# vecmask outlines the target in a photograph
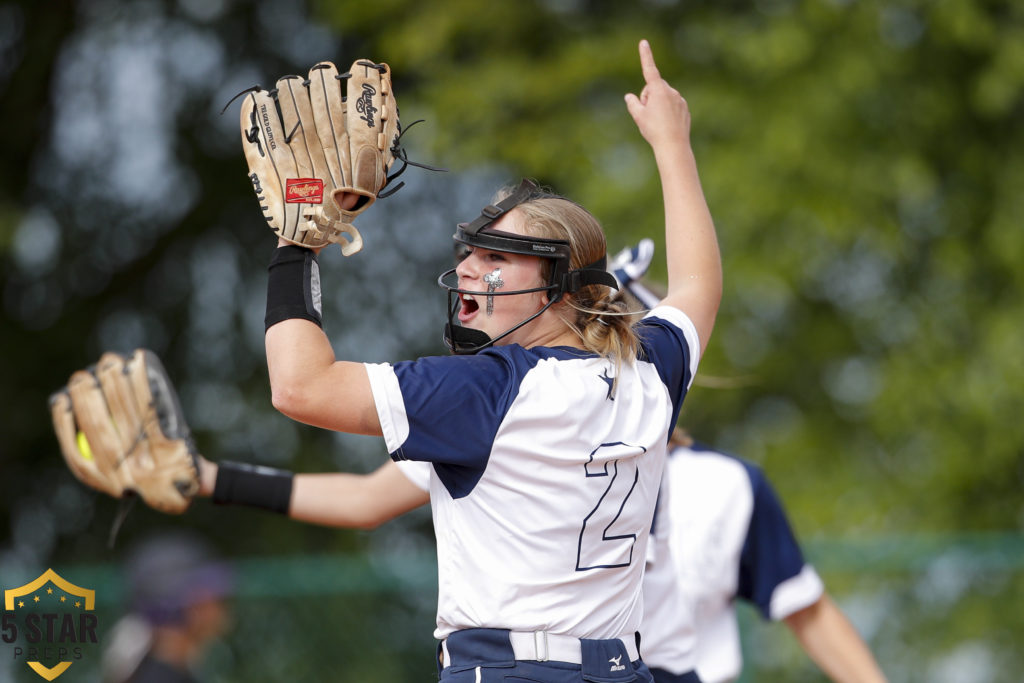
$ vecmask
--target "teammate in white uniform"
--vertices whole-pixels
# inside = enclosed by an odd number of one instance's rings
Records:
[[[556,682],[652,680],[637,654],[636,637],[642,615],[641,578],[669,435],[712,329],[721,294],[721,266],[713,224],[702,193],[689,140],[689,113],[684,99],[661,78],[645,40],[639,47],[645,85],[640,95],[626,95],[627,108],[653,150],[664,190],[669,282],[667,297],[634,329],[611,294],[615,281],[605,269],[606,244],[599,224],[582,207],[526,183],[456,231],[455,240],[469,248],[465,260],[438,281],[450,294],[446,338],[456,355],[377,365],[337,360],[320,324],[318,269],[314,253],[282,242],[270,264],[266,346],[274,406],[295,420],[331,430],[382,436],[393,459],[431,462],[430,496],[438,545],[439,597],[436,633],[442,681],[479,681],[508,676]],[[309,520],[329,518],[338,493],[338,477],[287,473],[231,463],[202,462],[202,479],[215,502],[257,505]]]
[[[642,655],[658,683],[689,681],[696,650],[696,671],[703,683],[721,683],[737,679],[742,669],[741,643],[735,608],[736,597],[754,605],[765,619],[785,622],[810,657],[832,680],[853,683],[879,683],[886,680],[865,642],[827,593],[817,572],[805,560],[781,503],[761,469],[754,464],[695,443],[679,429],[673,435],[654,527],[644,586],[645,602]],[[644,306],[656,306],[659,298],[639,281],[653,254],[653,244],[646,240],[633,249],[621,252],[611,264],[618,281]]]

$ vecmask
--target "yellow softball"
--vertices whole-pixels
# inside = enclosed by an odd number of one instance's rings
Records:
[[[76,440],[78,449],[83,458],[87,460],[93,460],[93,455],[89,444],[84,432],[78,430]]]

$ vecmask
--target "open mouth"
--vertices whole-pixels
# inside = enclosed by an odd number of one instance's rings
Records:
[[[479,309],[479,304],[470,294],[460,294],[460,302],[461,306],[458,315],[459,322],[464,324],[473,318],[477,313]]]

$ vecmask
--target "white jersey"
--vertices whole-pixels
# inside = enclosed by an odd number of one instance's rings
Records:
[[[666,307],[653,310],[638,327],[644,352],[635,363],[624,363],[616,377],[614,364],[591,353],[567,347],[525,349],[516,344],[490,348],[471,356],[431,357],[408,362],[367,366],[382,430],[392,459],[433,462],[430,495],[437,544],[439,592],[436,638],[443,638],[457,630],[477,627],[549,632],[583,638],[610,639],[639,630],[642,614],[641,584],[646,547],[665,460],[667,437],[698,366],[699,346],[695,326],[680,310]]]
[[[740,459],[700,447],[672,449],[666,466],[663,491],[655,521],[654,534],[662,543],[668,537],[669,555],[656,554],[644,586],[646,604],[659,606],[672,601],[684,604],[683,612],[673,615],[669,609],[652,610],[645,618],[642,633],[642,657],[649,667],[679,673],[693,669],[693,651],[688,651],[696,633],[696,670],[703,683],[716,683],[736,679],[742,666],[739,632],[733,601],[737,597],[754,604],[765,619],[780,620],[816,602],[825,589],[816,571],[806,563],[777,496],[759,468]],[[675,583],[657,580],[668,564],[675,576]],[[670,595],[673,586],[680,595]]]
[[[433,469],[430,463],[426,462],[407,461],[396,461],[397,467],[410,482],[423,491],[429,492],[430,486],[431,473]]]

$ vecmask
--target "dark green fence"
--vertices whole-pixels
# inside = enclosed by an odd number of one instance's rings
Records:
[[[435,681],[433,625],[436,602],[436,567],[433,553],[380,558],[350,555],[300,556],[235,560],[239,586],[232,604],[233,624],[228,635],[212,648],[204,661],[203,674],[208,682],[278,683],[282,681],[423,682]],[[807,541],[804,547],[834,597],[868,641],[892,682],[1019,683],[1024,662],[1020,641],[1024,634],[1024,538],[1013,534],[976,535]],[[739,608],[747,662],[742,681],[824,681],[783,625],[766,624],[747,606]],[[96,591],[101,640],[124,609],[116,566],[71,566],[54,568],[66,578]],[[90,651],[57,680],[63,683],[99,680],[99,651]],[[9,644],[1,646],[0,681],[42,681],[22,662],[13,662]]]

